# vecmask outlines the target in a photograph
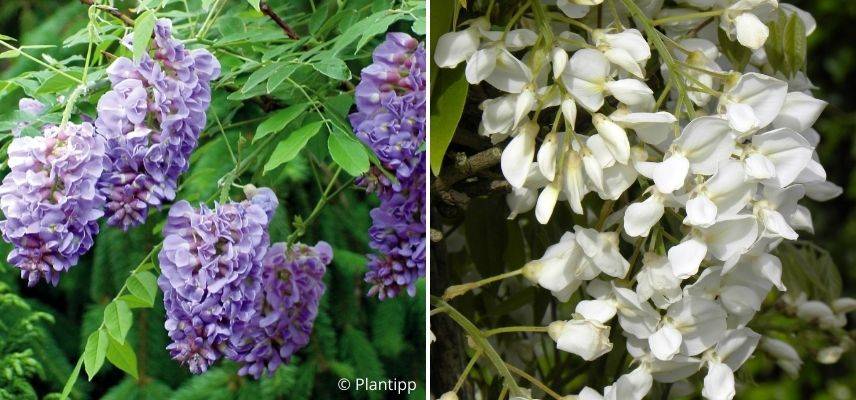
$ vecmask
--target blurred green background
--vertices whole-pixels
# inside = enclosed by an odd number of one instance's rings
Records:
[[[416,297],[403,296],[384,302],[365,296],[369,286],[363,283],[370,210],[378,202],[355,185],[331,201],[301,240],[307,244],[326,239],[333,247],[335,257],[324,279],[327,287],[309,346],[297,353],[291,363],[280,367],[274,376],[257,381],[237,376],[237,365],[221,361],[207,373],[195,377],[169,358],[161,295],[152,309],[137,309],[129,339],[137,352],[140,381],[135,381],[108,363],[90,383],[81,375],[73,393],[73,398],[136,399],[340,399],[424,398],[425,327],[424,285],[421,281]],[[60,391],[80,355],[87,335],[99,325],[104,307],[122,285],[129,272],[159,240],[165,212],[152,211],[146,224],[126,232],[104,226],[93,249],[69,272],[64,274],[58,287],[42,284],[28,289],[18,276],[18,270],[5,263],[7,244],[0,247],[0,400],[41,398]],[[288,222],[296,216],[307,216],[321,196],[321,184],[330,180],[333,168],[327,160],[326,135],[317,135],[295,159],[262,176],[260,163],[242,176],[241,181],[275,189],[281,205],[271,225],[271,242],[284,241],[291,229]],[[86,6],[75,0],[0,0],[0,34],[13,37],[22,45],[54,45],[58,47],[27,51],[38,56],[42,52],[59,61],[85,52],[85,44],[62,49],[62,40],[87,25]],[[210,197],[217,189],[217,180],[232,168],[226,140],[234,148],[247,147],[257,123],[226,130],[222,136],[205,132],[177,197],[194,203]],[[215,90],[208,122],[213,123],[215,113],[225,126],[229,120],[240,121],[264,118],[269,111],[253,101],[227,101],[228,90]],[[340,378],[358,378],[416,380],[419,388],[408,396],[365,391],[340,391],[335,385]],[[279,32],[271,20],[252,11],[247,0],[230,0],[225,15],[212,30],[260,27]],[[399,6],[399,2],[317,0],[312,4],[330,12],[349,12],[350,24],[371,14],[376,7]],[[269,1],[274,8],[302,11],[288,14],[297,31],[305,33],[311,2]],[[41,67],[23,57],[7,58],[0,54],[0,81]],[[372,41],[348,60],[356,81],[361,67],[370,63],[370,52],[383,37],[381,29]],[[22,90],[7,91],[0,83],[0,122],[16,110]],[[330,89],[329,81],[316,79],[318,97],[330,91],[346,106],[352,104],[350,89]],[[348,26],[341,21],[327,35],[333,38]],[[199,10],[204,0],[186,0],[191,10]],[[400,23],[389,28],[410,31],[410,23]],[[124,10],[137,3],[117,1]],[[314,23],[325,22],[324,15],[314,15]]]

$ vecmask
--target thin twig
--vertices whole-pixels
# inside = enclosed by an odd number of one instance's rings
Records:
[[[262,13],[266,15],[274,21],[285,33],[288,37],[294,40],[299,40],[300,38],[290,25],[283,20],[269,5],[265,0],[259,2],[259,7]]]
[[[95,4],[94,0],[78,0],[83,4],[90,6],[95,6],[97,9],[105,11],[114,17],[122,21],[126,25],[130,27],[134,27],[134,20],[128,16],[124,14],[119,10],[117,8],[103,5]]]

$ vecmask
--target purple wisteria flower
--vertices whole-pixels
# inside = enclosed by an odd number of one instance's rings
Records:
[[[246,335],[245,345],[234,360],[243,363],[239,373],[243,375],[251,375],[258,379],[265,371],[271,375],[280,364],[287,363],[295,352],[308,344],[318,310],[319,301],[325,290],[322,280],[326,267],[332,260],[332,248],[326,242],[320,241],[313,247],[298,242],[287,249],[285,242],[272,245],[265,256],[262,277],[262,295],[256,306],[257,314],[253,322],[252,334]]]
[[[403,290],[414,296],[416,279],[425,275],[425,214],[426,154],[424,150],[425,136],[426,68],[424,44],[404,33],[388,33],[385,41],[374,50],[372,64],[362,70],[360,83],[355,90],[357,111],[349,116],[358,137],[374,150],[385,169],[396,176],[392,180],[376,167],[358,182],[378,196],[382,204],[371,212],[373,225],[370,229],[371,246],[378,254],[369,255],[368,271],[364,279],[373,286],[368,293],[384,299],[396,296]]]
[[[92,247],[94,237],[99,231],[97,220],[103,215],[104,197],[96,190],[96,184],[107,163],[104,140],[95,134],[95,130],[90,123],[68,123],[63,126],[46,125],[43,129],[43,137],[15,137],[8,148],[8,164],[11,170],[0,185],[0,208],[6,218],[0,222],[3,239],[15,246],[8,256],[7,261],[21,269],[21,276],[32,287],[42,278],[54,285],[58,284],[60,274],[76,264],[79,258]]]
[[[168,347],[172,357],[183,364],[187,364],[192,373],[202,373],[221,356],[235,358],[244,344],[257,313],[256,307],[262,296],[262,267],[269,244],[268,225],[269,221],[264,209],[248,200],[238,203],[215,204],[213,210],[201,204],[197,210],[184,200],[172,205],[163,233],[165,238],[158,260],[162,271],[157,283],[164,293],[164,304],[167,315],[165,326],[172,341]]]
[[[116,60],[107,70],[113,89],[101,97],[97,106],[98,117],[95,123],[98,133],[107,140],[110,167],[99,183],[99,189],[107,199],[106,213],[109,224],[125,229],[143,223],[151,206],[157,207],[174,199],[179,177],[188,169],[190,153],[196,148],[199,135],[206,123],[206,113],[211,101],[210,81],[220,74],[220,64],[211,53],[203,49],[187,50],[182,43],[171,37],[171,21],[161,18],[155,25],[152,55],[144,54],[138,62],[123,57]]]

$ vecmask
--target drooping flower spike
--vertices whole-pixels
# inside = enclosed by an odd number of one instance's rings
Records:
[[[368,271],[364,280],[372,285],[369,294],[384,299],[394,297],[403,292],[414,295],[416,280],[425,275],[425,211],[426,153],[424,149],[425,137],[426,78],[424,44],[404,33],[389,33],[386,40],[376,48],[373,54],[374,63],[362,70],[361,81],[355,90],[357,111],[349,116],[357,136],[374,151],[384,168],[395,176],[393,180],[375,167],[358,183],[377,194],[382,204],[371,211],[370,246],[378,253],[369,255]]]
[[[43,129],[43,136],[14,138],[8,148],[8,164],[11,170],[0,185],[0,207],[5,218],[0,224],[4,240],[14,246],[6,261],[21,269],[21,276],[31,287],[42,279],[57,286],[62,272],[68,271],[94,245],[94,237],[99,232],[98,219],[103,215],[104,197],[96,190],[96,183],[107,165],[104,140],[96,134],[92,125],[85,122],[81,124],[68,123],[62,126],[46,125]]]
[[[153,55],[145,54],[136,62],[124,57],[118,59],[106,70],[113,86],[98,102],[98,117],[95,124],[99,134],[107,140],[110,166],[99,183],[99,190],[107,200],[106,214],[110,225],[127,229],[145,222],[150,207],[158,207],[174,199],[180,175],[188,169],[190,153],[196,148],[199,135],[206,123],[206,112],[211,101],[210,82],[220,74],[220,66],[216,58],[205,49],[187,50],[183,44],[172,37],[170,20],[160,18],[154,28]]]

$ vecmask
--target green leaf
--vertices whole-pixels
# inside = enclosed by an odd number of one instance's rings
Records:
[[[36,92],[36,94],[51,94],[61,92],[77,85],[77,82],[69,77],[70,76],[80,79],[82,74],[75,72],[66,72],[66,75],[56,73],[44,81],[39,87]]]
[[[266,88],[268,93],[272,93],[287,79],[296,71],[299,65],[295,64],[285,63],[278,63],[274,65],[278,66],[277,67],[272,76],[268,79]]]
[[[128,280],[127,287],[133,297],[141,301],[149,307],[153,306],[158,289],[157,285],[156,278],[152,273],[145,271],[144,271],[133,274]]]
[[[19,56],[20,56],[21,52],[16,49],[12,49],[14,50],[8,50],[1,53],[0,54],[0,59],[4,59],[15,58]]]
[[[138,16],[135,21],[133,35],[133,58],[138,61],[147,51],[153,32],[156,21],[155,14],[152,10],[147,10]]]
[[[133,319],[133,315],[129,307],[124,301],[117,299],[107,305],[104,311],[104,323],[110,336],[118,342],[124,343],[127,333],[131,326]]]
[[[331,53],[326,53],[319,55],[320,59],[316,59],[311,61],[313,68],[319,72],[335,80],[347,80],[351,78],[351,73],[344,61],[336,57]]]
[[[806,65],[807,47],[806,30],[804,24],[797,14],[795,13],[789,17],[784,33],[784,45],[783,43],[784,54],[788,68],[788,76],[792,76]]]
[[[267,80],[276,73],[279,66],[280,65],[276,63],[265,65],[253,72],[248,78],[241,90],[241,92],[245,93],[249,92],[261,83]]]
[[[260,0],[247,0],[248,3],[257,11],[261,12],[260,7]]]
[[[720,29],[718,31],[718,39],[723,52],[736,70],[743,70],[749,62],[752,52],[750,49],[728,38],[727,34],[724,30]]]
[[[338,125],[334,125],[334,127],[328,138],[328,149],[334,161],[352,176],[358,176],[365,172],[369,169],[369,161],[364,145],[351,135],[342,130]]]
[[[264,167],[264,173],[274,169],[281,165],[290,161],[305,147],[306,143],[319,132],[323,122],[318,121],[304,126],[288,135],[285,139],[279,142]]]
[[[137,359],[133,348],[127,343],[121,343],[115,340],[111,336],[106,356],[112,364],[136,379],[138,378]]]
[[[90,381],[99,370],[103,364],[108,349],[109,335],[103,329],[99,329],[89,335],[82,355],[84,362],[84,366]]]
[[[285,128],[288,124],[305,111],[308,106],[308,103],[300,103],[278,111],[259,125],[253,138],[253,143],[255,143],[262,138],[272,133],[278,132]]]
[[[454,69],[444,69],[438,72],[438,79],[432,95],[432,99],[430,120],[431,124],[430,140],[430,166],[434,175],[439,175],[445,154],[454,135],[462,114],[468,92],[469,85],[464,75],[464,67],[460,66]]]

